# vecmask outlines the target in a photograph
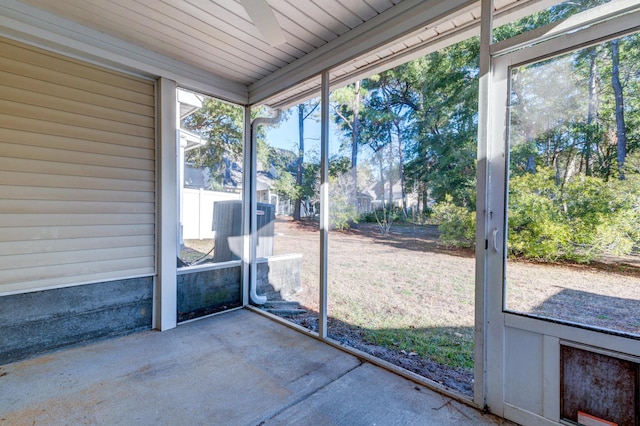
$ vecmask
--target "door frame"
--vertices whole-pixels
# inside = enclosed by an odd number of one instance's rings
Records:
[[[482,292],[484,304],[475,307],[482,312],[476,326],[484,331],[481,353],[476,352],[476,382],[481,378],[482,384],[477,385],[475,393],[476,403],[501,416],[520,422],[555,423],[560,421],[559,387],[560,363],[558,347],[563,339],[604,349],[625,352],[633,356],[640,356],[638,340],[574,326],[505,312],[505,290],[507,209],[509,148],[509,109],[510,75],[512,67],[525,65],[635,32],[640,30],[640,6],[624,0],[583,12],[561,23],[538,30],[489,46],[488,87],[486,101],[480,103],[479,120],[485,107],[487,123],[485,152],[477,158],[486,162],[485,182],[479,178],[479,199],[485,199],[486,205],[478,204],[478,232],[477,243],[485,245],[485,250],[477,250],[478,263],[483,269],[478,275],[477,292]],[[506,335],[509,326],[540,335],[543,346],[543,378],[539,381],[544,388],[536,390],[543,394],[543,412],[534,414],[506,402],[505,375],[507,346]]]

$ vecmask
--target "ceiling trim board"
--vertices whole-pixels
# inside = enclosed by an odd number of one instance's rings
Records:
[[[417,30],[443,20],[448,16],[458,14],[465,8],[471,8],[477,4],[475,0],[405,0],[368,21],[290,64],[249,86],[249,104],[259,103],[274,95],[316,75],[323,71],[344,63],[365,53],[374,50]]]

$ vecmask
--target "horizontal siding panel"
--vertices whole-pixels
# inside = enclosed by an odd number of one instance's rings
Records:
[[[0,56],[13,59],[31,65],[42,74],[48,74],[52,72],[56,72],[84,80],[90,80],[97,84],[123,89],[123,93],[135,92],[153,96],[154,86],[152,81],[127,75],[114,71],[40,49],[2,38],[0,45]],[[153,103],[148,100],[140,103]],[[77,86],[73,83],[72,87]]]
[[[68,151],[61,149],[31,146],[18,143],[14,143],[0,142],[0,151],[6,157],[22,159],[38,160],[42,160],[59,163],[73,163],[83,165],[101,166],[111,168],[119,168],[138,169],[155,171],[155,164],[154,160],[122,157],[122,156],[100,154],[74,151]]]
[[[86,201],[112,202],[155,203],[155,195],[151,192],[117,191],[95,190],[60,188],[50,188],[23,186],[14,186],[0,185],[0,199],[13,200],[45,200],[68,201]]]
[[[41,240],[13,242],[0,242],[0,256],[6,256],[41,253],[50,253],[85,250],[92,250],[98,247],[105,249],[108,248],[123,248],[147,246],[148,247],[154,247],[155,241],[153,235],[138,236],[135,235],[131,236],[127,236],[91,238],[77,238],[65,239]]]
[[[151,170],[143,170],[129,169],[91,165],[48,162],[43,160],[35,160],[14,158],[0,157],[0,170],[20,172],[26,170],[32,170],[47,174],[52,174],[70,176],[82,176],[89,177],[94,176],[102,178],[115,179],[132,180],[153,181],[155,177],[155,172]]]
[[[123,277],[134,277],[151,276],[155,274],[154,268],[147,265],[150,259],[146,258],[137,258],[122,262],[112,261],[104,262],[104,271],[91,273],[81,274],[76,271],[70,275],[51,276],[52,270],[42,278],[19,282],[13,282],[5,284],[0,284],[0,295],[20,293],[39,290],[77,285],[79,283],[92,283],[108,281],[120,279]],[[68,269],[64,269],[63,272],[68,272]],[[127,268],[130,264],[135,264]]]
[[[117,238],[127,236],[140,236],[145,237],[154,235],[155,224],[135,224],[127,225],[119,224],[115,225],[111,224],[110,225],[92,226],[35,226],[15,228],[4,227],[0,229],[0,243],[7,242],[24,242],[41,240],[85,238],[110,237]]]
[[[148,180],[129,180],[109,178],[89,177],[82,177],[76,176],[72,179],[65,175],[10,171],[0,171],[0,185],[27,186],[37,186],[51,188],[93,189],[98,190],[124,191],[128,190],[136,192],[153,192],[155,187],[155,182]]]
[[[78,127],[66,124],[47,121],[43,121],[37,118],[28,118],[16,116],[9,113],[4,115],[0,113],[0,129],[11,129],[56,136],[108,143],[133,147],[152,149],[155,147],[155,139],[151,139],[147,137],[119,134],[116,135],[108,131]]]
[[[36,78],[0,71],[0,80],[6,86],[12,87],[65,99],[83,102],[92,105],[96,105],[130,114],[136,117],[155,117],[155,110],[153,105],[147,105],[130,101],[115,97],[110,94],[102,94],[94,93],[88,97],[86,91]]]
[[[0,142],[9,143],[19,143],[25,146],[32,146],[44,148],[54,148],[67,151],[72,151],[123,157],[128,158],[154,161],[155,151],[150,142],[150,148],[141,148],[79,139],[29,132],[31,131],[7,129],[5,127],[0,134]]]
[[[140,256],[142,257],[131,257],[127,259],[119,259],[96,261],[90,263],[64,264],[56,265],[36,266],[26,269],[13,269],[0,276],[0,291],[4,291],[8,290],[5,285],[15,283],[24,283],[33,287],[33,282],[42,281],[46,280],[51,284],[62,283],[72,283],[76,280],[85,282],[89,280],[94,276],[99,276],[120,271],[125,271],[133,269],[144,269],[148,273],[153,273],[153,271],[149,266],[150,257]],[[115,279],[119,274],[115,274],[110,277]]]
[[[145,224],[153,224],[155,219],[153,214],[79,214],[75,213],[65,214],[41,213],[43,214],[4,214],[0,215],[0,224],[7,227],[53,226],[87,226],[122,225]]]
[[[64,86],[76,88],[84,91],[89,95],[95,94],[115,97],[130,102],[148,106],[153,104],[153,91],[148,94],[129,91],[118,87],[96,82],[89,79],[69,75],[65,73],[54,70],[44,70],[36,66],[8,58],[4,58],[0,63],[0,71],[24,76],[32,79],[44,81]]]
[[[36,119],[91,129],[107,131],[120,134],[143,137],[152,139],[156,136],[153,128],[143,127],[80,114],[79,113],[62,111],[22,103],[18,102],[8,101],[0,99],[0,114],[5,114],[20,117]]]
[[[94,202],[41,200],[34,202],[31,200],[12,200],[4,199],[0,205],[0,214],[63,214],[72,213],[76,214],[119,213],[142,213],[153,214],[155,210],[155,203],[115,202]]]
[[[3,79],[3,75],[0,73],[0,99],[61,111],[75,113],[86,116],[154,129],[154,117],[139,115],[128,112],[86,102],[83,100],[70,100],[59,96],[46,94],[27,89],[9,86],[10,82]]]
[[[0,294],[149,275],[155,272],[156,165],[155,86],[153,82],[102,68],[14,42],[0,40]]]
[[[8,278],[0,277],[0,284],[15,281],[21,281],[30,276],[30,271],[47,266],[58,267],[66,265],[70,269],[80,269],[81,271],[92,272],[92,263],[111,260],[119,260],[132,258],[147,257],[153,256],[155,252],[155,246],[146,246],[107,248],[50,253],[41,253],[21,254],[6,256],[0,256],[0,270],[4,270],[2,275],[10,275],[14,278]]]

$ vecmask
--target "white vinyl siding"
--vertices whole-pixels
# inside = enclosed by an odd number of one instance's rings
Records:
[[[0,294],[4,294],[155,274],[155,82],[116,72],[8,40],[0,39]]]

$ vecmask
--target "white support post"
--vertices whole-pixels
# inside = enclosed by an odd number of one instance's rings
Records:
[[[252,151],[251,122],[251,107],[244,107],[244,114],[243,128],[244,134],[243,167],[242,206],[242,233],[243,237],[242,252],[242,273],[241,277],[242,283],[242,305],[246,307],[249,303],[249,283],[251,256],[250,257],[251,237],[251,206],[254,202],[257,195],[252,189],[251,182],[255,181],[257,163],[256,165],[253,161]]]
[[[329,73],[326,69],[322,74],[321,99],[321,158],[320,177],[321,181],[320,196],[320,271],[319,294],[319,324],[318,329],[319,337],[323,339],[327,337],[327,319],[328,277],[328,242],[329,220],[329,125]]]
[[[157,136],[158,140],[156,157],[157,165],[157,219],[157,238],[156,275],[154,295],[153,327],[162,331],[175,328],[177,323],[177,251],[178,205],[179,195],[177,162],[179,155],[179,133],[176,82],[161,77],[157,82]]]
[[[488,170],[489,118],[489,97],[491,73],[491,67],[490,49],[492,37],[493,0],[482,0],[481,7],[480,65],[478,111],[477,181],[476,222],[476,282],[475,287],[474,384],[474,402],[480,407],[486,407],[486,331],[487,305],[486,301],[487,291],[486,256],[488,240],[488,217],[487,213],[488,195]]]

